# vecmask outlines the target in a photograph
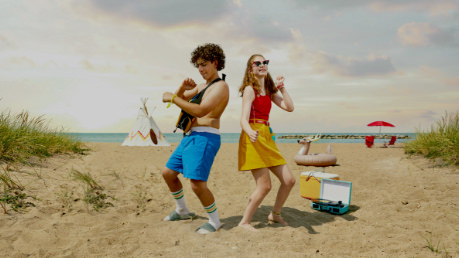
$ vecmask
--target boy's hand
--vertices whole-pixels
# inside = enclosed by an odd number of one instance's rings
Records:
[[[197,85],[194,81],[194,80],[190,78],[186,78],[183,82],[181,86],[182,89],[186,90],[190,90],[194,89]]]
[[[170,102],[174,94],[170,92],[164,92],[163,95],[162,101],[165,103]]]

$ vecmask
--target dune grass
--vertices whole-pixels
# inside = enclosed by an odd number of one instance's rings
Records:
[[[29,201],[28,202],[29,198],[35,199],[35,198],[24,193],[25,189],[23,185],[18,182],[20,181],[15,180],[11,175],[6,169],[2,168],[2,170],[0,173],[0,207],[3,211],[4,215],[8,213],[8,208],[9,208],[17,212],[24,212],[29,207],[35,207],[35,204]]]
[[[447,113],[438,121],[431,126],[430,130],[422,131],[418,128],[416,134],[416,139],[405,144],[405,153],[410,154],[420,154],[437,162],[441,160],[440,164],[446,165],[459,166],[459,112],[454,113],[456,114]]]
[[[31,157],[45,158],[60,153],[71,153],[83,154],[87,149],[84,148],[83,143],[61,132],[49,128],[48,123],[43,116],[32,117],[25,111],[15,115],[10,112],[4,111],[0,113],[0,163],[1,167],[0,176],[0,207],[6,215],[8,208],[18,212],[24,212],[28,208],[36,205],[29,201],[29,198],[35,199],[34,197],[27,194],[24,187],[16,180],[12,176],[9,172],[11,167],[18,163],[27,164],[31,164]]]
[[[115,201],[115,198],[104,193],[104,187],[95,181],[95,180],[89,172],[85,173],[79,171],[72,168],[71,175],[74,179],[79,181],[83,183],[85,187],[84,199],[83,199],[85,203],[92,206],[95,211],[99,211],[102,209],[109,207],[115,207],[112,203],[107,201],[108,197]]]
[[[34,157],[48,157],[60,153],[72,153],[83,154],[86,150],[81,142],[62,132],[50,129],[47,122],[43,116],[31,117],[26,110],[16,115],[10,113],[12,112],[3,111],[0,115],[0,163],[12,164],[17,162],[26,163],[29,158]]]

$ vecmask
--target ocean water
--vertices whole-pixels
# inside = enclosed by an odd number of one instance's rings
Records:
[[[129,133],[67,133],[70,135],[84,142],[95,142],[118,143],[122,143],[125,139]],[[313,135],[316,133],[276,133],[276,143],[297,143],[297,139],[279,139],[279,136],[302,135]],[[364,139],[321,139],[316,143],[359,143],[364,144]],[[239,139],[240,133],[222,133],[221,135],[222,143],[238,143]],[[163,133],[169,143],[176,143],[180,142],[183,137],[183,133]],[[390,135],[408,135],[412,139],[397,139],[397,142],[406,142],[415,139],[415,133],[394,133]],[[362,135],[360,136],[373,135],[370,133],[326,133],[329,135]],[[382,139],[375,139],[375,143],[382,143],[385,141]]]

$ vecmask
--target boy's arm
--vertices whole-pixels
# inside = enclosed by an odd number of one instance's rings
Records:
[[[198,93],[198,88],[195,82],[190,78],[186,78],[182,83],[175,93],[175,94],[171,92],[164,92],[163,95],[163,102],[166,103],[170,102],[174,101],[174,104],[177,99],[182,99],[186,101],[190,99]]]
[[[226,101],[229,96],[229,88],[225,81],[220,81],[213,86],[207,90],[205,97],[200,104],[191,103],[181,98],[174,98],[174,103],[182,109],[191,115],[199,118],[205,116],[214,109],[217,105],[223,101]]]
[[[177,90],[175,93],[176,96],[188,101],[190,99],[198,93],[198,87],[197,87],[195,82],[190,78],[186,78],[182,83],[182,84]]]

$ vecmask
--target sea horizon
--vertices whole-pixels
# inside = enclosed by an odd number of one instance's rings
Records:
[[[117,143],[122,143],[130,132],[122,133],[92,133],[70,132],[65,134],[72,136],[83,142],[94,142]],[[300,133],[296,132],[294,133],[276,133],[276,143],[297,143],[297,138],[292,139],[290,138],[279,138],[283,136],[308,135],[315,135],[318,133]],[[364,139],[341,139],[321,139],[316,143],[360,143],[364,144]],[[222,143],[238,143],[239,139],[240,133],[221,133]],[[408,139],[397,139],[397,142],[406,142],[415,139],[416,133],[408,133],[400,132],[384,133],[384,132],[380,134],[389,136],[393,135],[398,136],[408,136]],[[183,137],[183,133],[163,133],[164,136],[169,143],[179,143]],[[322,135],[354,135],[358,136],[375,135],[379,135],[379,133],[370,133],[366,132],[364,133],[322,133]],[[375,139],[375,143],[383,143],[385,139]]]

